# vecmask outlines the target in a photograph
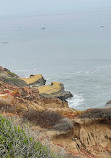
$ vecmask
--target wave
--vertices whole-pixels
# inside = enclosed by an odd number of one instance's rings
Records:
[[[14,70],[17,72],[28,72],[30,70],[25,70],[21,69],[23,70]]]
[[[74,97],[70,98],[72,99],[67,99],[68,103],[70,108],[78,109],[85,108],[83,107],[84,101],[84,99],[82,94],[77,95],[79,94],[75,94]]]
[[[96,69],[97,70],[102,70],[100,69],[104,70],[102,69],[109,70],[111,69],[111,65],[105,65],[101,66],[97,66]]]

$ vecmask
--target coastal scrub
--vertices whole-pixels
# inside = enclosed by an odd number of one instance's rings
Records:
[[[34,140],[34,138],[27,136],[23,129],[20,128],[20,126],[15,126],[7,119],[0,115],[0,157],[5,158],[43,158],[41,157],[48,158],[57,158],[57,156],[56,156],[52,153],[48,147],[44,146],[39,142]]]

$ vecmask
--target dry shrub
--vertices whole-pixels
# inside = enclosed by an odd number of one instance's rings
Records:
[[[52,127],[62,119],[63,117],[59,114],[55,112],[47,110],[48,111],[39,111],[30,109],[30,110],[24,113],[23,116],[23,117],[36,124],[37,125],[38,125],[43,128],[50,128]]]
[[[17,113],[21,110],[18,111],[18,107],[16,106],[15,101],[13,97],[14,96],[7,95],[9,96],[6,96],[0,97],[0,110],[1,112],[5,112],[8,113],[6,112],[11,113]],[[23,111],[23,110],[22,109],[22,111]]]
[[[10,109],[12,106],[12,102],[13,98],[12,97],[2,96],[4,97],[0,97],[0,110],[6,110],[6,111],[10,110]]]
[[[17,114],[21,114],[22,112],[27,110],[28,108],[28,104],[26,103],[20,103],[15,100],[14,100],[13,96],[6,96],[4,97],[0,97],[0,111],[3,112]]]
[[[83,118],[96,119],[100,119],[107,120],[111,120],[111,108],[106,109],[108,108],[105,109],[98,108],[87,110],[78,117]]]

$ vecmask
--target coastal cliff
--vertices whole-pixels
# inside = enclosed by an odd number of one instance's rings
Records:
[[[56,82],[52,82],[51,85],[44,85],[37,87],[36,84],[32,86],[33,81],[35,84],[37,78],[32,81],[33,75],[30,80],[24,81],[20,79],[17,75],[4,68],[0,67],[0,109],[0,113],[5,116],[8,116],[14,118],[15,123],[18,124],[24,128],[25,120],[30,124],[29,129],[35,137],[40,139],[42,143],[48,142],[52,150],[57,152],[64,149],[64,155],[68,158],[74,157],[85,158],[106,158],[111,157],[111,106],[106,106],[102,108],[89,109],[85,111],[79,111],[68,107],[68,103],[64,100],[67,98],[60,98],[61,92],[65,93],[64,92],[64,87],[62,83]],[[11,79],[17,78],[16,82]],[[110,101],[106,104],[110,105]],[[8,79],[9,82],[7,82],[7,77]]]

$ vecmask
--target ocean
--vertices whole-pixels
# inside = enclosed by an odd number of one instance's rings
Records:
[[[49,85],[51,81],[55,81],[62,82],[64,85],[66,90],[70,91],[74,96],[72,99],[68,99],[69,105],[72,108],[82,110],[90,108],[101,107],[105,105],[107,101],[111,99],[111,10],[110,6],[108,7],[100,7],[89,9],[87,8],[73,11],[66,13],[61,13],[42,15],[27,16],[13,17],[0,17],[0,65],[9,69],[13,72],[17,73],[20,77],[27,77],[31,74],[42,74],[47,81]]]

